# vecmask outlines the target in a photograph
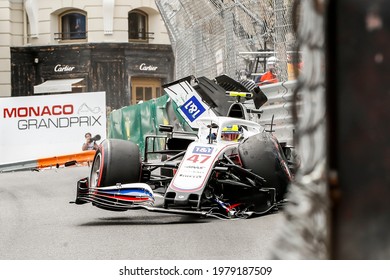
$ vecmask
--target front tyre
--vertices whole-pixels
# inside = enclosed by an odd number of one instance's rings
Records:
[[[140,181],[141,171],[141,162],[139,148],[135,143],[129,141],[117,139],[107,139],[101,143],[101,144],[95,155],[91,169],[90,180],[90,187],[94,188],[98,187],[113,186],[119,183],[125,184],[126,183],[135,183]]]

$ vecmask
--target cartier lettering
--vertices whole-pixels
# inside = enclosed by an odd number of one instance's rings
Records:
[[[140,70],[145,71],[156,71],[158,67],[156,66],[151,65],[147,65],[144,63],[142,63],[139,68]]]
[[[72,72],[75,68],[74,66],[64,65],[58,64],[54,67],[54,71],[57,72]]]

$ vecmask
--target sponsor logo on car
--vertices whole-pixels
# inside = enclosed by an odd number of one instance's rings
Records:
[[[198,99],[194,96],[193,96],[185,102],[180,108],[182,111],[191,122],[192,122],[195,120],[206,111],[206,110]]]
[[[192,153],[199,154],[212,154],[213,150],[213,147],[197,146],[195,146]]]

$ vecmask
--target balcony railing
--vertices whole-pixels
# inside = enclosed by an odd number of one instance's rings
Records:
[[[81,32],[77,31],[79,32],[62,32],[54,33],[54,39],[59,41],[62,40],[82,40],[87,38],[87,32]],[[154,39],[154,32],[139,32],[133,31],[135,32],[129,32],[129,40],[149,40]]]
[[[78,31],[76,32],[64,32],[54,33],[54,39],[57,40],[82,40],[87,38],[87,32]]]
[[[154,39],[154,32],[135,31],[129,31],[129,40],[145,40]]]

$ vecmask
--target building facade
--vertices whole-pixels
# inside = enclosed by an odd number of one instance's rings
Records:
[[[39,94],[49,94],[63,92],[79,92],[106,91],[107,106],[114,109],[158,97],[162,94],[161,85],[174,80],[174,58],[168,33],[153,0],[136,0],[132,1],[118,0],[13,0],[9,1],[0,1],[1,28],[0,35],[3,39],[0,51],[0,84],[1,96],[23,96]]]

